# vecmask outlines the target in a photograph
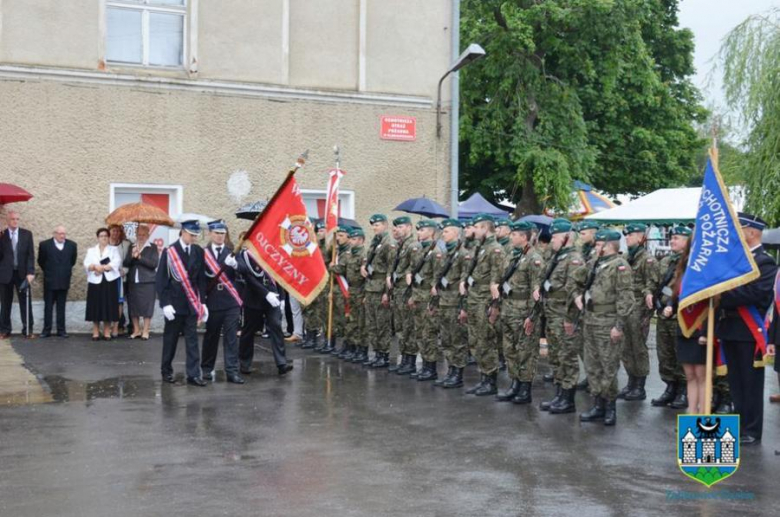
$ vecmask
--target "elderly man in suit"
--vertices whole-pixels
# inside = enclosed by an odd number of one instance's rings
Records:
[[[72,269],[76,263],[78,250],[76,243],[66,238],[67,233],[65,227],[61,225],[54,229],[52,238],[39,243],[38,256],[37,261],[43,272],[44,288],[44,325],[40,337],[47,338],[51,336],[54,304],[57,308],[57,336],[67,338],[65,315],[67,295],[71,283]]]
[[[30,289],[34,279],[35,269],[35,253],[32,233],[28,230],[19,227],[20,215],[15,211],[8,211],[7,216],[7,227],[0,236],[0,298],[2,302],[2,308],[0,312],[0,337],[7,337],[12,333],[11,314],[11,308],[13,301],[13,294],[16,290],[23,326],[22,335],[32,338],[33,319],[31,305]]]

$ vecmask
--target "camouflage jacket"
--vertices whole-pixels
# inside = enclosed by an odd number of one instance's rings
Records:
[[[365,260],[365,265],[369,275],[365,287],[366,292],[382,293],[386,292],[387,288],[386,282],[392,266],[395,260],[397,245],[387,231],[385,233],[377,235],[373,238]]]
[[[436,249],[433,259],[433,274],[434,282],[442,277],[441,285],[437,286],[437,293],[439,296],[439,306],[446,307],[453,307],[459,305],[460,298],[459,287],[459,283],[464,269],[468,263],[465,259],[468,251],[461,244],[460,249],[456,242],[452,249],[445,252]],[[449,261],[452,265],[447,269]]]
[[[600,258],[595,268],[595,274],[591,287],[583,294],[583,299],[586,304],[585,313],[586,318],[598,318],[599,321],[609,319],[611,325],[619,330],[624,328],[634,305],[633,284],[631,267],[625,259],[618,254]]]
[[[412,301],[419,303],[426,303],[430,298],[430,291],[433,282],[434,258],[437,251],[435,243],[431,242],[426,245],[420,242],[416,242],[410,247],[409,256],[409,267],[405,273],[413,276],[411,285],[412,289]]]
[[[362,276],[360,271],[366,257],[364,246],[357,246],[351,248],[345,260],[346,272],[345,276],[349,284],[350,296],[362,297],[364,293],[366,280]]]
[[[392,270],[392,264],[391,267],[391,277],[394,286],[404,289],[406,284],[404,278],[410,267],[409,253],[414,243],[414,240],[411,235],[402,240],[396,241],[397,246],[396,250],[396,255],[394,258],[395,270]]]
[[[469,297],[490,297],[490,285],[494,284],[498,285],[501,281],[504,270],[504,250],[493,235],[486,238],[480,247],[476,249],[476,256],[471,255],[476,261],[476,265],[471,275],[468,277],[468,270],[464,271],[465,281],[468,288]]]
[[[338,247],[336,263],[329,266],[330,273],[345,277],[346,279],[348,263],[350,255],[350,249],[349,245],[342,245]],[[341,289],[334,285],[333,292],[334,296],[343,296]],[[351,282],[350,285],[349,283],[351,291]],[[349,284],[348,278],[347,280]]]
[[[655,306],[659,313],[667,306],[673,307],[673,287],[675,283],[676,271],[677,264],[680,258],[680,253],[673,253],[664,257],[658,262],[651,275],[649,285],[650,290],[654,297]]]
[[[561,249],[559,254],[553,256],[548,266],[552,271],[549,277],[542,286],[544,294],[544,310],[547,317],[554,316],[565,317],[571,320],[575,317],[577,311],[573,301],[578,289],[576,271],[583,266],[584,262],[578,250],[572,247]]]
[[[511,256],[507,256],[505,260],[505,276],[515,259],[519,261],[513,274],[501,287],[502,298],[511,302],[502,304],[504,308],[510,306],[514,309],[520,309],[524,310],[534,305],[533,292],[541,287],[545,272],[543,259],[536,249],[530,248],[526,251],[519,249],[513,249]]]
[[[640,246],[633,250],[629,249],[629,254],[625,257],[632,269],[633,277],[633,293],[638,303],[642,303],[640,307],[646,307],[644,300],[648,294],[652,294],[653,278],[655,274],[656,267],[656,263],[655,259],[645,248]]]

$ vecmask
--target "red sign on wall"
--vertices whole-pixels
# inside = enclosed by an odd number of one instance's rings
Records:
[[[403,141],[416,141],[416,118],[404,116],[381,116],[381,139]]]

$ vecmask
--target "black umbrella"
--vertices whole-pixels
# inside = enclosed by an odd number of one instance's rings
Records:
[[[339,217],[338,220],[338,226],[344,226],[354,228],[362,228],[362,226],[356,221],[352,219],[344,218]],[[310,221],[315,225],[323,222],[323,218],[310,218]]]
[[[244,205],[237,210],[235,214],[237,218],[247,220],[254,221],[259,214],[267,207],[268,201],[266,200],[261,200],[255,202]]]
[[[449,213],[446,208],[426,197],[408,199],[397,206],[392,210],[421,215],[431,218],[445,218],[449,217]]]

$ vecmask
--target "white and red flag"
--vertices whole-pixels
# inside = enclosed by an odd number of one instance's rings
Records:
[[[326,231],[329,239],[338,228],[339,209],[339,187],[341,179],[345,174],[343,170],[337,168],[329,170],[329,178],[327,188],[326,210],[324,215]]]

